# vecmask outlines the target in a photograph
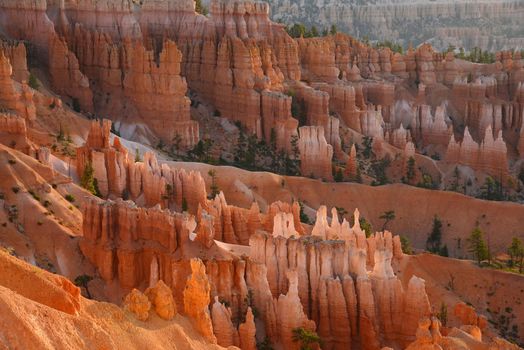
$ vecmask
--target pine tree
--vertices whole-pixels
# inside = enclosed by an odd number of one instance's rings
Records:
[[[210,198],[213,199],[220,193],[220,190],[218,186],[216,181],[217,177],[216,172],[215,170],[210,170],[209,169],[208,174],[211,178],[211,184],[210,188],[211,192],[210,194]]]
[[[442,232],[442,223],[436,214],[433,220],[433,225],[432,230],[426,241],[426,249],[430,252],[435,254],[439,254],[442,248],[441,246]]]
[[[300,218],[300,222],[307,224],[311,224],[311,221],[307,215],[304,211],[304,205],[303,203],[299,201],[300,212],[299,214]]]
[[[406,177],[408,181],[408,183],[411,183],[414,179],[416,174],[415,171],[415,159],[414,157],[410,157],[408,160],[406,175]]]
[[[343,173],[341,168],[337,168],[334,173],[334,181],[337,182],[342,182],[344,179]]]
[[[355,179],[355,180],[357,183],[361,183],[363,182],[361,172],[360,167],[357,166],[357,173]]]
[[[441,305],[439,313],[438,312],[437,317],[441,322],[443,326],[446,326],[448,318],[447,307],[448,306],[444,303],[441,303]]]
[[[83,287],[86,291],[87,296],[90,300],[92,298],[90,292],[88,288],[88,284],[93,278],[92,276],[86,275],[85,274],[83,275],[77,276],[74,281],[74,284],[79,287]]]
[[[300,350],[311,350],[317,348],[315,344],[319,345],[322,341],[316,332],[307,330],[301,327],[293,329],[293,337],[292,335],[293,342],[297,342],[300,343]]]
[[[468,252],[472,253],[477,262],[479,266],[483,260],[487,259],[489,254],[487,245],[484,239],[482,230],[477,226],[471,233],[470,237],[468,239]]]
[[[91,161],[89,161],[86,165],[83,173],[81,179],[81,186],[88,191],[94,195],[97,195],[97,191],[95,186],[94,169],[93,169]]]
[[[410,240],[405,236],[401,235],[400,237],[401,245],[402,250],[404,254],[408,254],[409,255],[413,254],[413,251]]]
[[[208,12],[208,9],[203,5],[201,0],[195,0],[195,10],[196,12],[205,16],[207,16]]]
[[[515,237],[513,237],[512,242],[509,248],[508,249],[508,253],[510,256],[510,262],[511,266],[518,266],[519,268],[519,272],[522,273],[524,257],[524,246],[522,242],[519,238]]]
[[[30,72],[29,81],[28,79],[28,84],[32,89],[37,90],[39,89],[40,85],[38,81],[35,76],[31,73]]]
[[[386,228],[388,223],[393,220],[394,220],[396,216],[395,211],[391,210],[384,212],[379,218],[383,220],[384,220],[384,225],[383,223],[382,231],[385,231]]]
[[[449,253],[447,245],[445,245],[440,249],[439,254],[440,256],[447,257],[449,256]]]

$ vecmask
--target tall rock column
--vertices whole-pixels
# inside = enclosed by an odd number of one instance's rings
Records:
[[[141,43],[137,42],[126,45],[125,52],[130,63],[129,67],[125,73],[123,84],[124,93],[137,108],[140,116],[144,121],[164,143],[172,143],[174,138],[178,136],[181,141],[181,146],[190,148],[198,142],[198,123],[191,120],[189,115],[190,101],[185,95],[187,90],[187,83],[181,75],[180,65],[182,58],[182,54],[173,41],[167,40],[163,44],[163,48],[156,63],[153,51],[147,51]]]
[[[239,325],[239,345],[242,350],[256,350],[256,328],[254,320],[254,316],[251,307],[249,307],[246,314],[245,322]]]
[[[33,121],[36,117],[36,111],[33,100],[33,92],[25,83],[19,84],[12,80],[13,70],[9,58],[5,55],[4,51],[0,46],[0,107],[1,107],[11,110],[28,121],[29,122]]]
[[[233,325],[231,319],[231,310],[224,305],[219,300],[218,296],[216,296],[212,308],[211,313],[212,317],[213,331],[217,339],[218,345],[225,347],[233,346],[238,344],[238,335],[237,331]]]
[[[191,270],[191,274],[187,279],[185,288],[183,293],[184,299],[184,309],[185,313],[191,320],[195,329],[209,341],[216,344],[217,340],[213,332],[213,327],[208,306],[210,302],[210,287],[203,262],[199,259],[191,259],[190,264]]]
[[[301,172],[303,176],[311,176],[330,181],[333,179],[332,172],[333,147],[327,143],[324,135],[324,131],[323,127],[315,126],[304,126],[299,129],[300,138],[298,143],[300,152],[301,168]]]
[[[297,328],[303,328],[310,331],[314,331],[316,327],[314,322],[308,319],[303,310],[298,293],[298,275],[296,271],[288,271],[287,275],[289,282],[289,287],[287,295],[280,295],[277,304],[277,318],[280,342],[281,342],[285,349],[296,350],[300,349],[300,344],[293,341],[293,330]]]
[[[73,98],[73,106],[77,105],[82,111],[90,112],[94,112],[93,101],[93,95],[90,89],[89,79],[81,72],[78,60],[74,53],[70,52],[66,42],[55,33],[49,43],[49,58],[50,76],[53,87],[59,94]]]

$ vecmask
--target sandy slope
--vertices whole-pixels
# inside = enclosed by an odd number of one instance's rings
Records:
[[[196,332],[185,317],[178,315],[171,321],[164,321],[151,312],[149,321],[143,322],[136,320],[133,315],[112,304],[89,300],[79,296],[79,290],[63,277],[57,276],[23,262],[0,250],[0,326],[0,349],[166,349],[223,349],[207,343]]]
[[[74,278],[88,269],[78,248],[77,237],[81,235],[82,215],[78,207],[85,196],[90,196],[87,192],[72,183],[71,180],[59,175],[50,168],[40,163],[35,159],[6,147],[0,144],[0,191],[4,199],[0,199],[0,240],[3,246],[14,248],[15,253],[30,262],[64,275],[70,278]],[[68,202],[64,197],[70,193],[75,199],[73,203]]]

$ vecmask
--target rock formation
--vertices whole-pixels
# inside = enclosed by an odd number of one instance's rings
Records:
[[[279,332],[279,338],[283,346],[287,349],[299,349],[300,345],[297,342],[293,341],[293,330],[297,328],[302,328],[308,331],[315,331],[315,323],[307,318],[307,317],[304,313],[298,293],[298,275],[296,271],[289,270],[287,273],[287,277],[289,281],[288,291],[286,295],[279,295],[276,307],[277,313],[277,325]]]
[[[362,132],[365,136],[372,137],[377,140],[384,140],[384,134],[383,127],[384,123],[382,115],[382,111],[381,108],[374,109],[376,108],[371,107],[365,111],[361,118],[361,128]]]
[[[26,119],[28,122],[32,122],[36,116],[36,109],[34,105],[32,89],[24,82],[20,84],[12,80],[13,72],[12,67],[8,58],[4,53],[4,50],[0,48],[0,107],[6,110],[11,111]]]
[[[27,154],[31,154],[33,148],[30,144],[27,135],[27,131],[25,119],[11,114],[0,114],[0,142],[10,147],[21,151]]]
[[[330,53],[334,50],[333,46],[333,42],[319,38],[305,39],[301,38],[298,40],[299,50],[302,72],[301,76],[303,80],[310,81],[321,81],[330,83],[334,83],[338,79],[339,71],[335,64],[335,57]]]
[[[254,293],[260,297],[266,294],[262,290],[268,288],[273,295],[283,294],[288,289],[288,296],[297,295],[307,316],[318,325],[317,330],[323,341],[331,346],[343,347],[358,343],[366,344],[370,349],[397,342],[407,344],[412,341],[420,317],[429,315],[429,302],[424,291],[424,281],[415,277],[409,283],[406,290],[395,276],[391,267],[391,262],[394,253],[398,258],[400,241],[392,238],[390,233],[378,234],[366,239],[358,224],[350,229],[346,221],[341,226],[334,214],[331,226],[325,221],[325,209],[320,209],[313,234],[319,236],[319,229],[323,224],[325,234],[336,238],[332,232],[339,226],[343,231],[339,236],[344,241],[332,241],[306,239],[274,237],[258,233],[251,238],[251,259],[256,263],[266,265],[267,286],[260,286]],[[289,328],[277,322],[284,317],[290,318],[290,312],[279,314],[281,297],[279,297],[276,328],[286,345],[286,334],[279,333]],[[271,306],[266,306],[262,309],[267,322],[271,322]],[[369,276],[366,271],[367,257],[374,256],[370,261],[373,271]],[[396,317],[401,311],[404,315],[403,322],[396,322]],[[287,274],[291,277],[288,284],[282,276]],[[294,322],[305,318],[299,317]],[[248,287],[250,282],[248,274]]]
[[[24,81],[29,82],[29,73],[27,65],[27,53],[26,46],[22,42],[18,41],[0,41],[0,46],[1,50],[3,50],[11,65],[13,73],[12,78],[16,81],[20,83]]]
[[[73,108],[87,112],[93,112],[93,94],[90,88],[89,78],[81,72],[77,56],[68,49],[67,42],[62,38],[55,34],[49,39],[48,48],[49,52],[49,70],[52,86],[60,94],[71,98]]]
[[[239,325],[239,345],[241,349],[246,350],[256,350],[256,337],[255,339],[256,332],[256,328],[251,306],[250,308],[249,306],[246,316],[245,322]]]
[[[455,304],[453,309],[453,313],[460,321],[464,325],[468,325],[477,326],[480,330],[484,330],[487,326],[488,322],[485,316],[480,316],[476,313],[474,308],[462,302]]]
[[[324,127],[301,127],[299,130],[300,136],[298,145],[300,150],[301,172],[304,176],[311,176],[324,179],[328,181],[332,180],[332,175],[331,164],[333,156],[333,147],[328,144],[324,136]]]
[[[213,332],[213,327],[208,307],[210,300],[210,289],[209,282],[206,275],[206,270],[204,264],[198,259],[191,259],[190,263],[191,269],[191,274],[187,280],[184,291],[184,310],[186,315],[191,319],[195,329],[211,342],[216,344],[217,340]]]
[[[77,171],[80,177],[89,162],[94,170],[94,176],[97,180],[100,193],[105,197],[128,197],[146,206],[151,207],[159,204],[163,207],[175,207],[181,210],[183,201],[187,202],[189,212],[196,213],[199,204],[204,204],[206,200],[206,193],[204,180],[199,173],[172,169],[166,164],[160,165],[154,155],[150,153],[144,154],[143,161],[138,161],[130,156],[127,149],[121,145],[119,138],[115,137],[111,146],[110,137],[111,123],[108,119],[101,122],[92,121],[88,138],[84,146],[77,148]]]
[[[358,163],[355,145],[353,144],[351,147],[348,159],[344,173],[345,177],[351,180],[355,180],[356,179],[359,172],[358,167]]]
[[[486,348],[515,350],[519,349],[519,347],[499,338],[495,338],[492,342],[482,342],[482,333],[479,328],[470,326],[463,326],[459,328],[454,328],[445,336],[440,332],[441,322],[435,317],[430,318],[425,318],[420,321],[416,336],[417,339],[406,348],[406,350],[433,349],[450,348],[481,349]]]
[[[293,137],[298,137],[297,133],[298,121],[291,116],[291,108],[292,98],[281,93],[267,90],[264,90],[261,95],[261,102],[262,126],[265,142],[271,142],[273,132],[274,135],[277,149],[283,149],[290,153],[291,153],[291,141]]]
[[[125,297],[123,307],[127,310],[133,313],[136,317],[138,319],[142,321],[146,321],[149,317],[149,311],[151,308],[151,303],[146,295],[145,295],[138,290],[134,289]]]
[[[120,199],[115,202],[110,201],[99,203],[95,200],[89,201],[83,209],[83,228],[84,236],[80,243],[80,247],[84,255],[97,267],[102,278],[107,281],[118,279],[122,287],[130,289],[139,286],[142,281],[155,281],[162,280],[168,285],[172,285],[171,265],[174,252],[183,245],[184,241],[188,241],[190,233],[194,231],[197,225],[193,216],[170,212],[157,207],[148,209],[136,207],[132,202],[125,202]],[[156,243],[148,248],[141,245],[152,242]],[[158,264],[156,269],[150,269],[151,264]],[[151,275],[151,272],[157,272],[157,276]]]
[[[231,310],[227,308],[224,304],[220,303],[218,297],[215,297],[215,301],[211,309],[211,314],[213,326],[213,331],[219,345],[226,347],[238,345],[239,341],[237,332],[231,321]]]
[[[357,105],[356,90],[360,88],[361,91],[361,86],[352,86],[341,84],[333,84],[317,83],[312,86],[318,89],[327,92],[329,95],[329,109],[339,115],[339,117],[348,127],[357,131],[361,131],[360,126],[360,116],[362,112],[359,105]]]
[[[152,307],[160,317],[166,320],[171,320],[175,316],[176,312],[176,305],[174,301],[172,291],[163,281],[159,280],[155,285],[148,288],[144,293],[147,297],[151,303]]]
[[[434,118],[432,115],[430,106],[426,105],[418,105],[414,116],[414,120],[411,124],[411,128],[414,132],[414,136],[424,145],[448,145],[453,130],[446,124],[444,107],[440,106],[436,108]]]
[[[446,155],[446,162],[466,165],[476,170],[483,171],[495,177],[505,177],[508,173],[507,148],[500,131],[495,139],[490,125],[486,130],[484,139],[480,145],[475,142],[469,132],[468,128],[465,129],[464,136],[462,142],[457,142],[455,138],[451,138]]]

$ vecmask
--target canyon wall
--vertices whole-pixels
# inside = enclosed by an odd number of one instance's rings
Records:
[[[332,0],[324,2],[311,0],[301,3],[297,1],[267,0],[271,6],[273,20],[288,24],[299,23],[315,26],[320,30],[336,25],[339,29],[358,37],[367,37],[372,40],[400,42],[406,46],[411,42],[415,45],[425,42],[430,42],[440,49],[445,50],[449,44],[468,49],[478,47],[492,51],[522,47],[524,42],[524,33],[519,23],[519,17],[523,10],[522,2],[512,0],[489,2],[470,0],[434,2],[427,0],[421,0],[414,3],[405,1],[388,2],[384,1],[358,1],[352,0],[336,1]],[[484,25],[487,20],[491,25]]]

